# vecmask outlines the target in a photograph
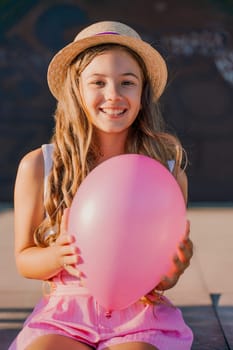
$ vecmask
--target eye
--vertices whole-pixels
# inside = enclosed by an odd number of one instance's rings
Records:
[[[137,83],[133,80],[124,80],[123,82],[122,80],[122,84],[121,82],[122,86],[127,86],[125,87],[130,86],[128,87],[132,86],[135,86],[136,84]]]
[[[134,85],[136,84],[132,81],[128,80],[124,81],[123,80],[122,85],[128,86],[133,85]]]
[[[101,87],[105,85],[105,82],[101,80],[97,80],[97,81],[92,82],[92,84],[97,86]]]

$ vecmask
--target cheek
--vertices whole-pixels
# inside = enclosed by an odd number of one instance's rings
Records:
[[[91,111],[90,98],[90,94],[83,87],[80,89],[81,105],[81,106],[85,114],[87,119],[90,121],[91,121]]]
[[[85,111],[89,111],[92,107],[92,99],[90,93],[89,93],[84,90],[82,93],[82,103]]]
[[[140,106],[141,109],[142,92],[141,89],[138,89],[137,93],[136,91],[135,93],[133,97],[134,97],[135,103],[136,104]]]
[[[99,100],[98,94],[94,93],[90,90],[86,90],[88,91],[84,91],[83,95],[84,101],[86,105],[87,108],[92,108],[96,106]]]

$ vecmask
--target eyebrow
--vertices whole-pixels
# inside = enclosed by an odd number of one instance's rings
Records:
[[[135,74],[131,72],[126,73],[122,74],[122,76],[132,76],[136,78],[137,79],[139,79],[139,77]]]
[[[137,75],[131,72],[127,72],[119,75],[122,76],[131,76],[137,79],[138,80],[140,79]],[[107,75],[100,73],[93,73],[95,74],[91,74],[90,77],[96,76],[97,77],[104,77]]]

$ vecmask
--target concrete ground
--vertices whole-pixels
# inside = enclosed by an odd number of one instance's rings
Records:
[[[192,350],[226,350],[233,349],[233,252],[233,208],[190,208],[187,213],[191,223],[191,237],[194,243],[194,254],[191,265],[186,271],[176,286],[164,294],[183,310],[184,317],[193,330],[195,339]],[[24,319],[41,296],[41,281],[27,280],[19,276],[16,270],[13,253],[13,209],[0,210],[0,273],[1,277],[0,292],[0,341],[2,350],[7,349],[10,342],[17,333]]]

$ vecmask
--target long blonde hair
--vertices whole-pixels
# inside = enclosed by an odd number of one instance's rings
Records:
[[[55,114],[55,128],[51,142],[54,144],[53,157],[53,165],[48,180],[46,191],[45,205],[46,217],[38,228],[35,233],[35,240],[38,245],[43,246],[48,246],[52,240],[56,239],[60,232],[60,225],[63,212],[66,207],[70,207],[73,198],[78,188],[83,180],[94,167],[96,166],[100,153],[93,126],[85,114],[85,109],[80,95],[79,84],[79,77],[81,73],[90,62],[98,55],[102,54],[108,50],[116,48],[126,51],[137,61],[142,70],[144,83],[141,102],[142,107],[130,130],[125,148],[125,153],[134,153],[147,155],[159,161],[167,167],[167,160],[175,159],[175,174],[177,169],[181,166],[183,155],[183,151],[180,143],[176,137],[166,132],[164,123],[159,108],[159,103],[152,102],[152,96],[150,84],[144,63],[138,55],[128,48],[114,44],[105,44],[88,49],[79,55],[72,63],[69,67],[65,84]],[[51,228],[55,228],[52,235],[47,233]]]

